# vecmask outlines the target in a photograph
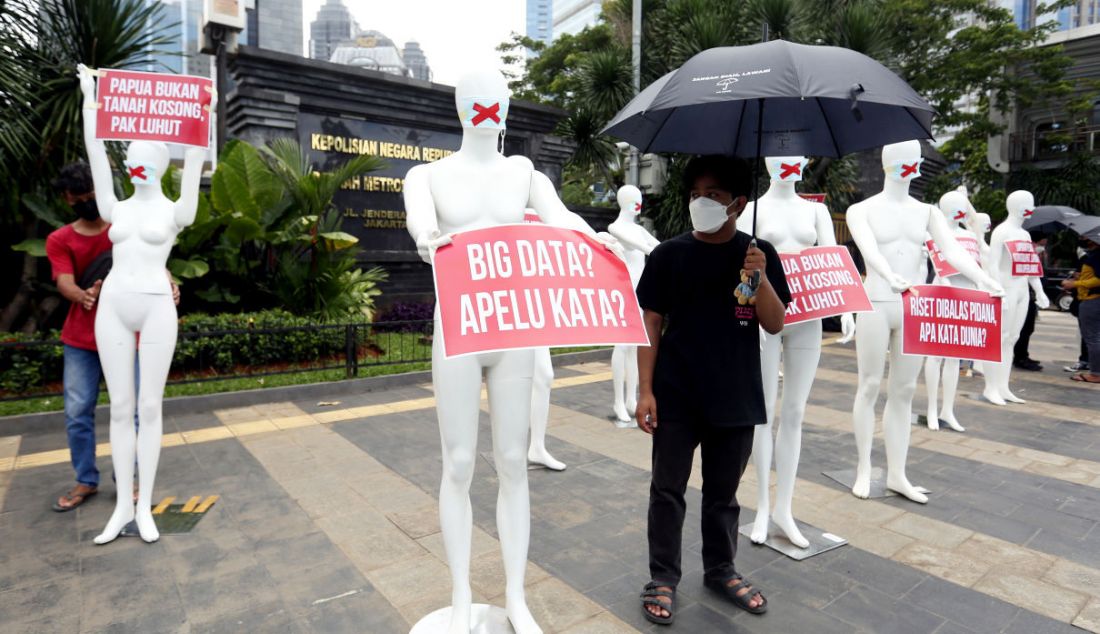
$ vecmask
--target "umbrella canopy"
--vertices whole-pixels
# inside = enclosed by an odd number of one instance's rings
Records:
[[[1041,233],[1050,233],[1069,228],[1067,221],[1072,218],[1082,216],[1081,212],[1067,206],[1047,205],[1035,207],[1031,216],[1024,220],[1023,225],[1024,229]]]
[[[1100,242],[1100,217],[1082,214],[1080,216],[1067,219],[1065,223],[1069,228],[1077,233],[1081,236],[1091,240]]]
[[[673,152],[735,155],[745,157],[795,155],[838,157],[856,151],[907,140],[931,138],[932,107],[898,76],[872,59],[849,49],[797,44],[780,40],[747,46],[714,48],[701,52],[639,93],[603,130],[647,152]]]

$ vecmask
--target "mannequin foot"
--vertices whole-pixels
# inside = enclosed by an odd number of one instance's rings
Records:
[[[767,538],[769,525],[769,517],[767,512],[762,512],[758,510],[753,525],[750,537],[751,541],[756,544],[764,544]]]
[[[782,513],[777,511],[772,520],[784,533],[792,544],[800,548],[808,548],[809,542],[801,533],[793,517],[789,513]]]
[[[566,465],[552,457],[545,449],[539,450],[532,448],[528,454],[528,462],[541,465],[553,471],[562,471],[566,469]]]
[[[624,403],[616,403],[613,407],[613,412],[615,416],[618,421],[628,422],[632,420]]]
[[[1016,396],[1011,392],[1005,389],[1002,393],[1003,398],[1007,401],[1012,403],[1023,404],[1027,402],[1027,401]]]
[[[93,542],[98,545],[106,544],[116,539],[126,525],[135,519],[135,511],[134,506],[127,504],[116,507],[102,533],[93,539]]]
[[[464,600],[457,600],[452,596],[451,618],[448,630],[448,634],[470,634],[471,630],[471,599],[468,595]]]
[[[939,429],[939,418],[933,414],[926,415],[926,422],[928,429],[935,431]]]
[[[918,487],[913,486],[904,476],[896,477],[887,475],[887,489],[891,490],[915,502],[923,504],[927,503],[928,499],[926,495],[920,491]]]
[[[870,496],[870,469],[863,469],[857,468],[856,478],[852,488],[852,492],[857,498],[866,499]]]
[[[135,520],[141,537],[145,542],[150,543],[156,542],[159,538],[159,533],[150,509],[147,507],[140,510],[135,513]]]
[[[627,400],[626,405],[626,410],[628,413],[636,411],[637,407],[637,399]]]
[[[941,419],[946,423],[949,428],[957,432],[964,432],[965,428],[959,423],[953,413],[941,415]]]
[[[993,404],[998,405],[1005,405],[1007,404],[1005,400],[997,391],[991,389],[987,389],[983,391],[982,396],[988,401]]]
[[[534,618],[526,604],[525,598],[521,597],[517,599],[507,599],[506,604],[506,612],[509,620],[516,634],[543,634],[541,627],[536,623]]]

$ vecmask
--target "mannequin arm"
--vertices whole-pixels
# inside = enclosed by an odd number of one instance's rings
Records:
[[[111,168],[103,141],[96,139],[96,111],[99,106],[95,97],[95,82],[91,70],[82,64],[77,66],[80,87],[84,97],[83,106],[83,127],[86,150],[96,196],[96,204],[102,218],[108,222],[112,222],[113,207],[117,201],[114,192]]]
[[[1032,290],[1035,294],[1035,302],[1038,307],[1042,309],[1048,308],[1050,305],[1050,301],[1042,287],[1041,278],[1033,276],[1029,278],[1029,284]]]
[[[912,282],[902,277],[894,272],[886,259],[879,250],[874,234],[868,222],[866,208],[858,204],[848,209],[846,217],[846,223],[868,269],[873,270],[888,282],[893,290],[900,293],[912,286]]]
[[[955,269],[978,285],[995,293],[999,292],[1003,294],[1003,290],[998,282],[987,273],[980,266],[963,248],[955,239],[943,216],[936,210],[930,210],[929,232],[933,240],[939,247],[944,257]]]
[[[407,173],[403,193],[406,210],[406,225],[409,233],[416,243],[418,254],[424,262],[431,264],[433,254],[435,249],[450,242],[450,236],[441,236],[435,206],[430,187],[430,176],[428,170],[429,164],[414,167]]]
[[[616,239],[627,249],[634,249],[642,252],[648,255],[656,245],[651,245],[650,240],[639,240],[643,235],[636,231],[632,231],[628,229],[624,231],[621,227],[616,227],[617,223],[612,223],[608,228],[608,233]],[[640,229],[640,226],[635,225]]]
[[[189,226],[194,222],[197,210],[199,190],[205,150],[199,147],[190,147],[185,151],[184,166],[181,181],[180,196],[175,205],[174,219],[177,227],[181,229]]]
[[[836,246],[836,242],[832,219],[826,206],[822,204],[816,205],[815,222],[818,246]]]
[[[549,178],[536,170],[532,170],[532,177],[529,206],[537,212],[541,221],[549,225],[573,229],[595,238],[597,234],[580,216],[566,208],[559,198]]]

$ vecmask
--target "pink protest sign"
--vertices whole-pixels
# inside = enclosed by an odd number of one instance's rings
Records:
[[[202,147],[209,147],[210,121],[209,107],[212,97],[212,81],[207,78],[183,75],[100,69],[97,85],[97,100],[98,104],[96,138],[108,140],[142,140],[167,142]]]
[[[812,202],[820,203],[824,203],[826,199],[826,194],[822,193],[799,193],[799,197]]]
[[[1039,256],[1035,251],[1033,242],[1029,240],[1011,240],[1004,243],[1011,259],[1011,275],[1016,276],[1043,276],[1043,269]]]
[[[902,353],[909,355],[918,355],[1001,362],[1001,300],[981,291],[941,285],[919,285],[903,293]]]
[[[944,278],[956,275],[959,273],[944,257],[942,252],[937,244],[932,240],[927,240],[926,245],[937,276]],[[974,260],[980,264],[981,258],[979,245],[976,239],[968,237],[955,237],[956,240]]]
[[[445,356],[450,357],[502,350],[551,346],[596,345],[648,345],[641,313],[625,263],[594,239],[574,230],[535,224],[520,224],[499,226],[454,234],[452,243],[436,250],[433,267]]]
[[[842,246],[809,247],[799,253],[779,253],[792,299],[787,308],[784,323],[789,324],[854,312],[867,312],[873,310],[858,271],[847,249]]]

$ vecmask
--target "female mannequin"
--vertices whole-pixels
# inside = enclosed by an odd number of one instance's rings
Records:
[[[448,631],[452,634],[470,634],[471,620],[470,556],[472,521],[469,491],[476,461],[480,392],[483,372],[487,382],[496,470],[499,481],[497,524],[506,578],[506,614],[517,634],[542,633],[526,605],[524,578],[529,540],[530,516],[526,458],[528,430],[531,421],[532,379],[536,353],[529,349],[444,358],[438,311],[436,315],[432,368],[443,453],[443,471],[440,495],[440,522],[453,585]],[[436,248],[451,242],[450,234],[493,226],[523,222],[525,207],[533,208],[544,223],[596,234],[585,222],[561,203],[549,178],[534,170],[530,160],[521,156],[505,157],[498,149],[507,116],[510,91],[499,71],[475,71],[461,78],[454,95],[464,134],[460,150],[442,160],[413,167],[406,176],[404,191],[408,228],[422,258],[429,263]]]
[[[116,506],[103,532],[93,540],[97,545],[113,541],[130,521],[135,520],[142,540],[154,542],[160,537],[151,513],[151,503],[161,444],[163,393],[176,342],[177,316],[165,267],[176,235],[195,220],[204,149],[190,146],[186,151],[179,200],[174,202],[164,196],[160,182],[170,162],[167,145],[136,140],[128,145],[126,163],[135,194],[123,201],[115,199],[111,169],[103,141],[96,140],[95,83],[90,70],[80,64],[78,73],[84,98],[84,135],[101,217],[113,224],[108,232],[113,245],[113,267],[102,285],[95,325],[96,342],[111,403],[110,443],[118,491]],[[135,407],[135,348],[137,352],[140,389],[137,398],[139,429],[135,432],[133,414]],[[136,508],[129,493],[133,487],[135,453],[140,486]]]
[[[617,190],[617,199],[620,209],[617,219],[609,225],[608,232],[623,245],[632,286],[636,286],[644,268],[646,257],[660,242],[636,221],[642,209],[642,194],[636,186],[626,185]],[[616,425],[621,428],[636,427],[631,414],[636,409],[638,381],[637,346],[620,346],[614,346],[612,357],[612,368],[614,397],[613,410],[617,420]]]
[[[960,359],[936,357],[927,357],[925,364],[925,380],[928,398],[927,425],[929,429],[938,430],[941,419],[953,430],[960,432],[966,431],[957,420],[953,410],[959,377]],[[973,234],[962,225],[972,214],[972,209],[965,195],[959,190],[944,193],[939,202],[939,207],[948,225],[960,244],[967,240],[975,240]],[[949,279],[937,276],[934,283],[956,286],[971,289],[977,288],[969,279],[956,275]],[[942,367],[943,402],[937,414],[938,389],[941,378]]]
[[[921,149],[917,140],[883,146],[882,157],[885,178],[883,191],[849,208],[846,221],[867,266],[866,288],[874,310],[859,314],[856,338],[858,371],[858,386],[853,405],[853,421],[858,458],[853,494],[863,499],[870,495],[871,453],[875,424],[875,406],[879,393],[888,353],[890,362],[888,393],[883,418],[887,463],[887,488],[919,503],[927,503],[927,495],[907,480],[905,469],[911,430],[912,401],[922,362],[920,357],[903,355],[901,351],[902,292],[923,280],[924,262],[920,252],[929,233],[948,262],[964,276],[978,283],[980,288],[999,294],[1004,291],[957,243],[941,213],[909,196],[909,183],[920,175]]]
[[[1007,402],[1022,403],[1026,402],[1010,392],[1009,385],[1013,350],[1026,316],[1029,297],[1028,286],[1035,292],[1036,304],[1041,309],[1049,308],[1049,300],[1043,290],[1039,276],[1012,276],[1012,262],[1005,245],[1007,241],[1019,240],[1030,241],[1032,237],[1022,227],[1022,222],[1034,212],[1034,198],[1030,192],[1020,190],[1010,193],[1006,201],[1008,217],[993,230],[990,243],[989,272],[1004,286],[1005,294],[1002,302],[1001,327],[1001,363],[984,363],[985,385],[983,395],[988,401],[1003,406]]]
[[[792,513],[792,499],[800,453],[802,424],[806,405],[820,357],[822,328],[820,319],[785,326],[778,335],[770,335],[761,330],[761,368],[766,407],[767,424],[755,427],[753,457],[758,479],[757,511],[751,535],[753,543],[763,543],[767,540],[769,518],[780,528],[791,542],[802,549],[810,545],[798,529]],[[832,246],[836,244],[831,216],[825,205],[805,200],[797,195],[795,188],[808,162],[807,157],[767,157],[765,163],[772,183],[760,199],[765,211],[756,220],[756,236],[772,244],[778,252],[798,252],[812,246]],[[773,448],[773,422],[777,398],[781,355],[783,360],[783,395],[780,424],[774,442],[777,481],[775,513],[769,513],[769,485]],[[751,233],[756,203],[750,203],[737,221],[738,229]],[[851,337],[855,330],[855,321],[850,313],[841,316],[843,336]]]

